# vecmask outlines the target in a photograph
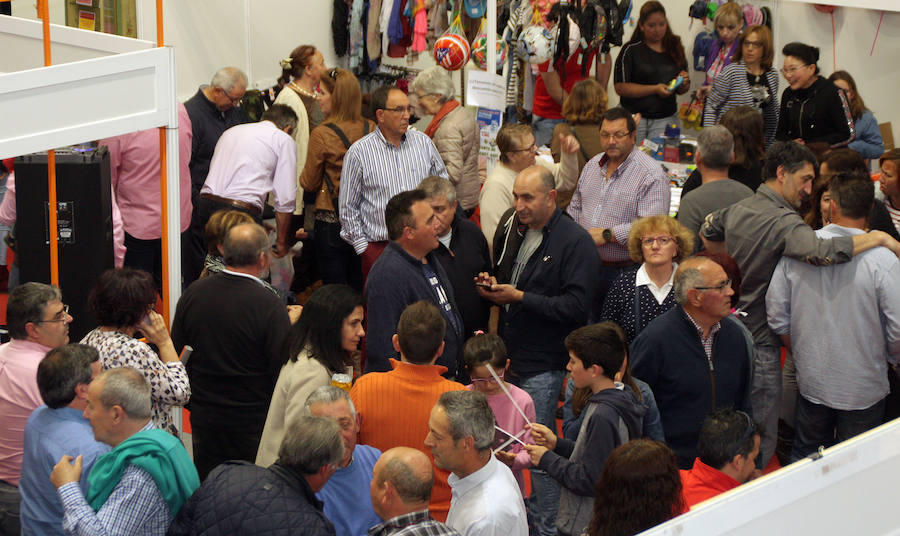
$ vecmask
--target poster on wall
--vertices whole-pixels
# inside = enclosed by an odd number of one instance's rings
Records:
[[[496,143],[496,137],[502,125],[502,111],[482,107],[478,108],[476,118],[479,130],[479,167],[484,165],[489,175],[496,164],[500,155]]]

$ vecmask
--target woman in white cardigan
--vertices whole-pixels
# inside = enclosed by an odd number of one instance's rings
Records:
[[[737,50],[732,63],[727,66],[719,73],[705,102],[703,117],[703,127],[718,124],[723,115],[730,109],[740,106],[749,106],[760,110],[763,116],[766,148],[774,141],[778,122],[779,107],[778,96],[778,72],[772,67],[774,51],[771,31],[765,26],[751,26],[740,36]]]
[[[293,133],[297,148],[298,191],[302,192],[299,183],[299,176],[304,168],[307,154],[310,132],[324,120],[319,101],[318,85],[326,70],[322,53],[311,45],[301,45],[293,50],[289,58],[281,60],[282,75],[278,82],[283,86],[273,103],[288,105],[297,115],[298,121]],[[303,203],[303,195],[297,195],[295,215],[302,213]]]
[[[313,292],[303,309],[299,321],[292,326],[286,345],[285,360],[276,383],[257,454],[256,464],[265,467],[276,461],[286,427],[301,415],[308,396],[319,387],[330,384],[335,374],[345,374],[353,378],[353,363],[352,356],[365,333],[362,326],[364,312],[362,297],[347,285],[325,285]]]

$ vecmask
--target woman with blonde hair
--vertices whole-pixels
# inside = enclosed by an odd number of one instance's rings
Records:
[[[320,87],[322,91],[321,106],[327,117],[325,122],[314,129],[309,138],[309,148],[304,166],[301,170],[300,183],[305,192],[316,193],[314,234],[316,257],[320,274],[324,283],[348,284],[358,292],[362,291],[362,275],[359,257],[354,251],[340,236],[341,227],[338,215],[338,197],[344,156],[351,144],[375,130],[375,124],[361,116],[362,96],[358,80],[350,71],[334,67],[322,77]]]
[[[702,86],[698,91],[698,97],[704,99],[708,93],[714,81],[721,71],[731,63],[740,46],[738,40],[744,25],[744,16],[742,7],[737,2],[729,1],[719,7],[716,12],[713,21],[717,39],[712,43],[707,53],[707,62],[706,77]]]
[[[639,219],[632,224],[627,243],[631,259],[642,264],[638,268],[623,271],[613,283],[605,299],[600,320],[612,321],[623,327],[628,344],[656,317],[666,312],[676,304],[673,288],[673,281],[675,270],[681,260],[691,255],[694,244],[693,233],[673,218],[666,215],[658,215]]]

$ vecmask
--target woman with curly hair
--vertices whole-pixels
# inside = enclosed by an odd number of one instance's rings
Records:
[[[627,343],[633,341],[637,334],[655,318],[672,308],[676,303],[672,287],[674,273],[680,261],[692,253],[694,244],[693,233],[674,219],[664,214],[639,219],[632,224],[627,243],[631,259],[641,264],[638,268],[623,271],[613,283],[604,302],[600,320],[613,321],[622,327],[626,335]]]
[[[146,378],[150,386],[152,403],[151,418],[156,426],[175,435],[180,432],[173,422],[171,408],[185,405],[190,400],[191,390],[184,364],[180,361],[162,316],[153,310],[157,296],[152,276],[144,271],[128,268],[121,268],[104,271],[88,298],[88,307],[101,326],[86,335],[81,342],[97,349],[100,357],[100,364],[104,370],[126,366],[134,367]],[[134,337],[137,332],[142,333],[147,342]],[[147,343],[155,345],[158,350],[154,351]]]
[[[664,443],[646,439],[637,439],[617,447],[607,459],[601,478],[597,482],[593,518],[587,532],[588,536],[629,536],[642,532],[681,514],[686,510],[682,490],[682,483],[674,454]]]
[[[563,104],[562,111],[565,122],[557,125],[554,129],[551,144],[551,152],[555,162],[559,162],[561,157],[560,140],[561,135],[574,135],[580,145],[578,156],[578,168],[579,176],[586,162],[603,151],[599,130],[603,115],[607,108],[607,95],[602,85],[594,79],[584,79],[575,84]]]

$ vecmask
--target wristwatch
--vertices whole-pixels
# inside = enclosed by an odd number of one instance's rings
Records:
[[[612,231],[609,229],[604,229],[602,232],[602,237],[603,239],[606,243],[610,243],[614,242],[614,237]]]

